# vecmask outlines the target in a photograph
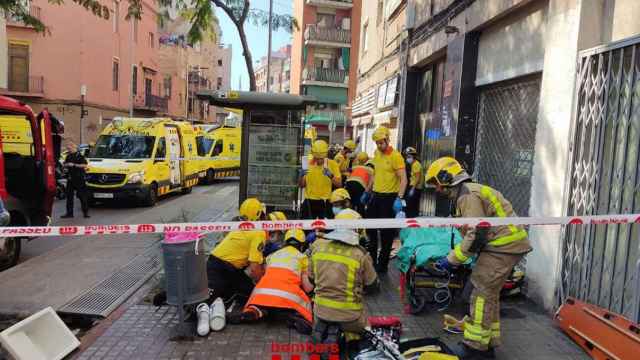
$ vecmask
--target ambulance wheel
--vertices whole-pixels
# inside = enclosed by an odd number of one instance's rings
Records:
[[[208,169],[206,173],[206,183],[209,184],[213,184],[215,180],[215,173],[213,169]]]
[[[188,194],[192,192],[193,187],[186,187],[188,188],[183,188],[182,190],[182,194]]]
[[[144,205],[149,207],[153,206],[157,203],[158,197],[158,191],[157,184],[153,183],[149,188],[147,195],[143,202]]]

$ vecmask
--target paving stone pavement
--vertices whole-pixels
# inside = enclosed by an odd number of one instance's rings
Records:
[[[179,337],[177,312],[175,307],[165,306],[157,307],[143,302],[132,306],[101,335],[97,340],[82,353],[75,355],[74,359],[155,359],[163,360],[184,359],[271,359],[271,343],[307,343],[308,337],[287,328],[285,324],[265,322],[251,325],[228,325],[222,332],[210,334],[203,338],[195,336]],[[496,351],[497,359],[532,360],[556,359],[561,360],[590,359],[587,355],[557,328],[553,324],[550,316],[528,300],[522,299],[503,301],[502,329],[504,345]],[[403,314],[398,291],[398,273],[394,268],[387,276],[383,277],[381,293],[367,299],[367,308],[370,315],[400,315],[403,325],[403,337],[409,338],[426,337],[439,337],[449,345],[460,341],[462,335],[452,335],[441,331],[442,313],[435,311],[418,316]],[[186,323],[186,330],[194,332],[195,323]],[[461,315],[453,309],[449,313]]]

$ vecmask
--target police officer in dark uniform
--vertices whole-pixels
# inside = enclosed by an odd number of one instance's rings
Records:
[[[66,190],[67,212],[61,218],[73,218],[74,206],[74,192],[76,192],[81,202],[81,207],[85,218],[89,218],[88,195],[85,179],[85,171],[88,165],[86,158],[78,151],[78,147],[73,143],[69,142],[66,147],[68,152],[63,165],[68,169],[68,178]]]

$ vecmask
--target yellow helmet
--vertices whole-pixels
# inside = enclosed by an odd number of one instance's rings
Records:
[[[284,240],[286,241],[292,239],[293,239],[301,243],[304,243],[306,239],[304,231],[300,229],[290,229],[285,233]]]
[[[343,188],[339,188],[332,192],[330,199],[330,203],[335,203],[341,201],[347,200],[351,200],[350,195],[347,190]]]
[[[254,198],[247,198],[241,205],[239,209],[239,214],[245,218],[250,221],[254,221],[259,220],[261,216],[265,213],[265,206],[258,199]]]
[[[278,211],[276,211],[268,214],[269,219],[272,221],[286,221],[287,219],[286,215],[282,212]]]
[[[351,220],[362,219],[362,216],[356,211],[352,209],[344,209],[335,216],[336,221],[337,220]]]
[[[372,138],[374,142],[376,142],[384,139],[388,139],[390,135],[389,129],[383,126],[381,126],[376,129],[372,135]]]
[[[344,144],[343,146],[351,151],[353,151],[355,150],[357,145],[356,144],[353,140],[347,140]]]
[[[433,162],[429,167],[424,180],[428,183],[436,183],[442,186],[454,186],[465,180],[471,179],[470,177],[457,160],[451,157],[442,157]]]
[[[317,158],[326,158],[328,154],[329,148],[328,144],[324,141],[322,140],[317,140],[312,144],[311,151],[312,155]]]
[[[365,152],[361,152],[357,154],[356,159],[360,165],[361,164],[364,165],[369,159],[369,157],[367,153]]]
[[[407,147],[404,153],[407,155],[413,155],[413,156],[417,155],[417,150],[413,147]]]

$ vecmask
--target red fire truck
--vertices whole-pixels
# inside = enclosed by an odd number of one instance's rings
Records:
[[[10,217],[3,216],[5,226],[45,226],[50,224],[55,193],[55,164],[50,115],[46,110],[36,116],[30,107],[21,102],[11,98],[0,96],[0,197]],[[22,239],[31,240],[31,238],[19,237],[12,237],[9,233],[8,237],[0,237],[0,271],[18,263]]]

